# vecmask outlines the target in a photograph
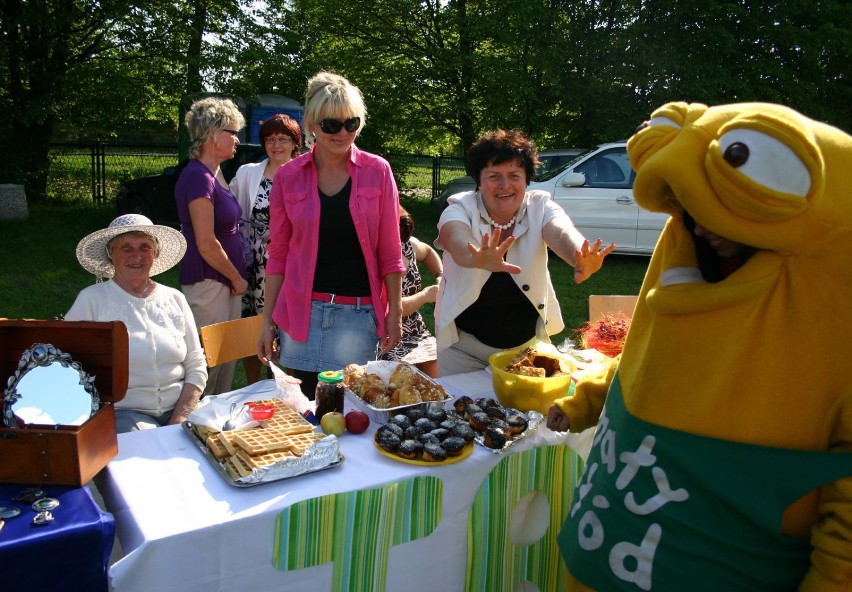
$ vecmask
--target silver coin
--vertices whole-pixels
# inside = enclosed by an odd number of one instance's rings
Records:
[[[55,498],[48,498],[50,497],[37,500],[32,504],[32,509],[37,512],[48,511],[53,509],[59,506],[60,504],[59,500]]]
[[[20,509],[11,507],[0,507],[0,519],[6,519],[15,517],[20,514]]]

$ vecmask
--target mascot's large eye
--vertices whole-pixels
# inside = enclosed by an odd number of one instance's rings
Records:
[[[666,117],[658,116],[650,119],[647,123],[647,127],[656,127],[660,126],[673,127],[679,130],[682,126],[677,123],[671,119]]]
[[[728,147],[724,152],[723,157],[731,166],[737,168],[743,165],[748,161],[749,153],[748,146],[739,142],[735,142]]]
[[[723,134],[719,139],[719,146],[725,161],[751,180],[775,191],[806,197],[811,185],[811,178],[806,166],[791,148],[773,136],[750,129],[733,129]]]

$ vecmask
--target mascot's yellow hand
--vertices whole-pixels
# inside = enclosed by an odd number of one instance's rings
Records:
[[[553,412],[553,425],[558,427],[565,426],[561,429],[549,428],[555,431],[564,431],[569,428],[572,432],[580,432],[597,424],[606,398],[607,392],[615,374],[620,356],[612,360],[606,367],[596,374],[588,375],[578,381],[573,395],[556,400],[553,405],[558,409],[559,413]],[[552,413],[548,412],[548,427],[550,427]]]

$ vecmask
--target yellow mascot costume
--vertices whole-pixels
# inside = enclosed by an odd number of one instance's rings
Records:
[[[574,396],[556,402],[575,432],[597,423],[594,445],[558,541],[571,576],[570,590],[695,592],[852,591],[852,383],[848,363],[852,347],[852,136],[780,105],[752,103],[708,107],[700,104],[672,103],[659,108],[627,144],[635,176],[634,193],[642,208],[671,214],[651,260],[620,361],[604,376],[579,384]],[[698,233],[708,237],[711,248],[724,241],[740,245],[747,255],[719,277],[708,280],[698,250]]]

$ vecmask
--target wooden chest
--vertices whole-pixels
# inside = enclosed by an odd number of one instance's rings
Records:
[[[101,404],[91,417],[80,425],[41,426],[35,425],[17,429],[0,426],[0,482],[6,483],[81,486],[89,482],[118,452],[113,403],[124,398],[128,383],[128,338],[125,324],[118,322],[0,320],[0,380],[4,381],[0,395],[4,395],[9,377],[13,376],[23,352],[37,343],[51,344],[80,363],[85,372],[93,376]]]

